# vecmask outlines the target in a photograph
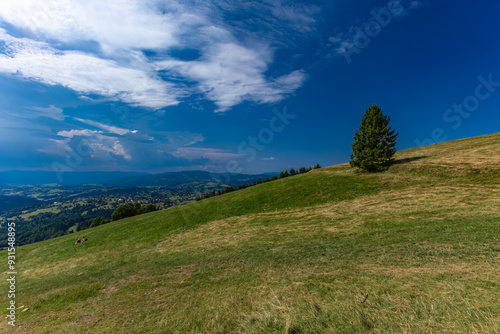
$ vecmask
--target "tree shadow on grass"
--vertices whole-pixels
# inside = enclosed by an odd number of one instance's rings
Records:
[[[416,156],[418,157],[413,157],[402,159],[395,160],[392,164],[395,165],[399,165],[415,161],[422,159],[427,158],[427,156]]]

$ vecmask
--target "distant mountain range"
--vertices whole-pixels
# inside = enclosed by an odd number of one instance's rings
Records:
[[[56,172],[44,171],[15,171],[4,171],[0,172],[0,186],[51,185],[67,186],[82,185],[100,185],[110,187],[166,186],[173,186],[193,182],[199,182],[204,183],[211,182],[230,185],[237,185],[249,183],[277,175],[276,173],[267,173],[254,175],[250,174],[220,174],[203,171],[195,171],[173,172],[158,174],[152,174],[136,172],[65,172],[60,179]]]
[[[0,171],[0,185],[6,186],[41,185],[62,185],[66,186],[73,185],[98,184],[102,184],[109,181],[122,178],[150,175],[146,173],[132,172],[66,172],[58,176],[57,172],[45,171],[25,171],[14,170],[10,171]]]
[[[260,179],[264,179],[276,175],[273,173],[259,174],[255,175],[245,174],[224,174],[212,173],[204,171],[185,171],[183,172],[173,172],[143,176],[129,177],[113,180],[105,183],[106,186],[132,187],[149,186],[173,186],[192,182],[207,183],[211,182],[220,184],[233,185],[237,185],[251,183]]]

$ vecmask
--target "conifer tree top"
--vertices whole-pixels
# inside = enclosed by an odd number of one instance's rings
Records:
[[[359,127],[354,136],[354,142],[352,145],[351,166],[361,168],[364,170],[371,172],[387,169],[393,161],[393,157],[396,152],[396,138],[398,134],[389,126],[390,116],[384,115],[381,108],[374,104],[366,110]]]

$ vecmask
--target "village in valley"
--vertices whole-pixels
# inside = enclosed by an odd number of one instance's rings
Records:
[[[206,184],[200,185],[194,183],[167,187],[160,186],[152,187],[112,187],[72,186],[62,187],[40,186],[22,186],[0,187],[0,196],[14,196],[11,198],[30,199],[24,203],[20,203],[12,208],[0,207],[0,223],[2,227],[10,221],[18,222],[18,245],[44,240],[53,237],[70,233],[75,233],[89,227],[93,220],[98,217],[109,219],[118,206],[129,203],[139,203],[143,206],[153,204],[159,210],[193,201],[208,189],[218,189]],[[23,238],[23,231],[27,232]],[[0,244],[0,248],[7,245]]]

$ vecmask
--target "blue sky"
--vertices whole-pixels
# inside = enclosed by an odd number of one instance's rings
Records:
[[[0,170],[113,171],[138,171],[157,172],[200,169],[208,171],[258,173],[316,164],[331,165],[348,161],[354,133],[366,108],[375,102],[391,117],[391,125],[399,132],[398,150],[442,141],[498,132],[500,121],[500,5],[492,1],[404,0],[258,1],[201,1],[129,0],[125,1],[3,0],[0,6]]]

